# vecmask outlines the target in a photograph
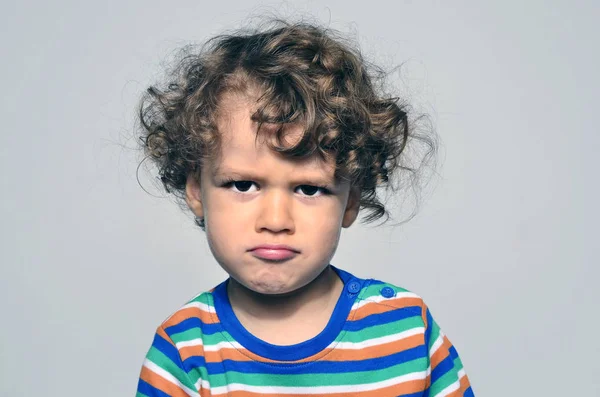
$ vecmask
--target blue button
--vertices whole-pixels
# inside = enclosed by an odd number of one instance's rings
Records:
[[[354,294],[359,292],[360,290],[360,283],[356,281],[352,281],[347,285],[347,289],[349,292]]]
[[[388,286],[384,287],[380,290],[381,295],[386,298],[391,298],[395,296],[396,294],[396,292],[390,287],[386,287]]]

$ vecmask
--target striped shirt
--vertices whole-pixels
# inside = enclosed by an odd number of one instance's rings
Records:
[[[368,397],[403,396],[474,396],[457,351],[433,319],[429,310],[420,297],[402,288],[381,281],[360,279],[345,271],[333,268],[346,285],[325,329],[312,339],[290,346],[276,346],[259,339],[248,332],[237,319],[228,300],[225,281],[211,291],[200,294],[167,319],[158,329],[141,371],[136,397],[191,396],[199,397],[220,396],[250,397],[262,395],[285,396],[325,395],[331,397],[354,396]]]

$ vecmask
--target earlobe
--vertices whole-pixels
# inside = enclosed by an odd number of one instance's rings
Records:
[[[359,212],[360,206],[360,188],[353,187],[350,191],[347,203],[342,222],[342,227],[347,228],[351,226],[357,218]]]
[[[203,207],[201,197],[201,191],[200,187],[199,176],[197,176],[192,173],[190,173],[187,178],[186,182],[185,197],[186,202],[191,211],[193,212],[196,217],[201,218],[204,216],[203,212]]]

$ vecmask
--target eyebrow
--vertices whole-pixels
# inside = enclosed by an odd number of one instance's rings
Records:
[[[253,172],[248,170],[239,170],[226,167],[221,167],[219,164],[212,172],[212,176],[216,177],[224,175],[233,175],[242,179],[247,180],[260,181],[265,178],[260,177]],[[308,183],[315,183],[325,185],[337,186],[342,181],[337,175],[331,178],[322,174],[306,175],[302,175],[293,179],[297,181]]]

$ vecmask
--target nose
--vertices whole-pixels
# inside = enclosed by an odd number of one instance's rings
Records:
[[[293,202],[293,198],[288,194],[279,190],[273,190],[265,193],[261,199],[259,214],[256,220],[256,232],[267,230],[274,233],[279,233],[284,232],[290,234],[294,233],[295,227],[292,208]]]

